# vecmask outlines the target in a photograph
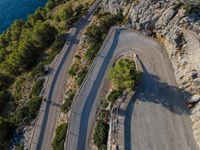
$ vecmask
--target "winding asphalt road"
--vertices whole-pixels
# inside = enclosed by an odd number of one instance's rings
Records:
[[[54,135],[55,127],[60,111],[60,106],[62,105],[62,101],[65,87],[66,79],[66,75],[68,71],[71,64],[74,52],[80,40],[81,36],[82,33],[84,29],[89,23],[92,15],[97,8],[101,1],[102,0],[96,0],[93,5],[89,8],[87,15],[80,19],[69,32],[68,35],[67,41],[57,59],[52,69],[52,73],[50,76],[46,86],[45,92],[45,96],[48,100],[47,102],[43,102],[40,109],[38,116],[37,121],[35,125],[29,149],[34,150],[51,150],[51,146]]]
[[[154,39],[149,38],[131,30],[123,28],[112,28],[101,48],[96,59],[92,65],[86,78],[72,106],[71,116],[70,118],[66,143],[65,145],[65,149],[70,150],[86,150],[90,149],[89,141],[95,119],[95,113],[100,100],[101,99],[100,94],[103,90],[104,85],[107,80],[107,71],[113,64],[116,59],[120,54],[132,51],[138,55],[139,64],[138,65],[142,73],[141,81],[124,114],[125,114],[124,132],[121,134],[124,134],[124,149],[127,150],[133,149],[138,150],[197,150],[198,148],[193,136],[191,120],[187,117],[188,113],[184,105],[183,100],[184,92],[177,88],[173,71],[170,61],[168,59],[165,48]]]

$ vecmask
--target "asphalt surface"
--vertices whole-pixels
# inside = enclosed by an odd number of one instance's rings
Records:
[[[122,28],[116,28],[111,30],[107,37],[98,54],[96,59],[92,65],[86,78],[72,106],[72,110],[68,130],[67,139],[65,145],[65,149],[70,150],[90,150],[89,141],[95,119],[95,114],[100,98],[101,100],[100,94],[107,79],[107,70],[111,67],[118,56],[122,53],[132,51],[138,55],[138,66],[142,73],[141,81],[125,112],[124,135],[124,146],[126,150],[132,149],[137,150],[198,150],[197,145],[193,137],[191,120],[187,117],[188,113],[183,102],[184,91],[179,90],[176,86],[175,78],[172,67],[165,50],[156,40],[142,36],[141,34]]]
[[[35,125],[33,134],[31,139],[31,143],[29,149],[34,150],[50,150],[52,142],[54,135],[56,122],[58,118],[60,112],[60,108],[62,104],[63,96],[65,87],[66,79],[67,79],[66,75],[68,71],[71,64],[74,52],[80,40],[81,36],[82,33],[84,29],[89,23],[92,15],[97,8],[101,0],[96,0],[94,4],[92,5],[88,11],[87,15],[80,19],[70,30],[68,34],[68,37],[65,44],[54,65],[53,64],[52,72],[49,77],[46,87],[44,96],[49,100],[47,102],[43,102],[40,109],[38,116],[37,121]]]

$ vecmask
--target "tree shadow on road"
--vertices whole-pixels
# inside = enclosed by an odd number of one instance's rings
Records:
[[[124,130],[125,136],[125,142],[124,140],[126,150],[130,150],[131,148],[131,122],[134,109],[134,107],[137,107],[136,103],[140,103],[141,102],[145,105],[144,103],[153,103],[156,105],[160,105],[169,111],[177,115],[189,115],[189,110],[186,108],[185,99],[191,96],[190,93],[173,85],[169,85],[169,84],[162,81],[161,81],[159,77],[148,72],[142,62],[139,59],[142,68],[143,70],[140,81],[137,88],[136,89],[135,93],[131,99],[127,107],[125,112],[121,112],[120,114],[125,116],[125,121],[124,126],[125,126]]]

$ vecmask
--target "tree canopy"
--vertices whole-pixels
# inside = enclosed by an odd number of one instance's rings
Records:
[[[118,60],[117,60],[114,66],[114,67],[111,68],[109,72],[109,78],[112,82],[115,88],[119,89],[120,90],[131,89],[133,88],[135,84],[137,79],[138,79],[138,74],[136,70],[135,66],[133,62],[127,59],[120,59]]]

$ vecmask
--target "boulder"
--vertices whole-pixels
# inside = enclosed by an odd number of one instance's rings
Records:
[[[197,88],[200,88],[200,78],[196,78],[195,80],[194,78],[192,85]]]
[[[197,70],[193,69],[191,73],[191,78],[194,79],[198,77],[198,73]]]
[[[200,95],[195,94],[195,95],[192,96],[191,99],[188,100],[189,103],[197,102],[200,101]]]

